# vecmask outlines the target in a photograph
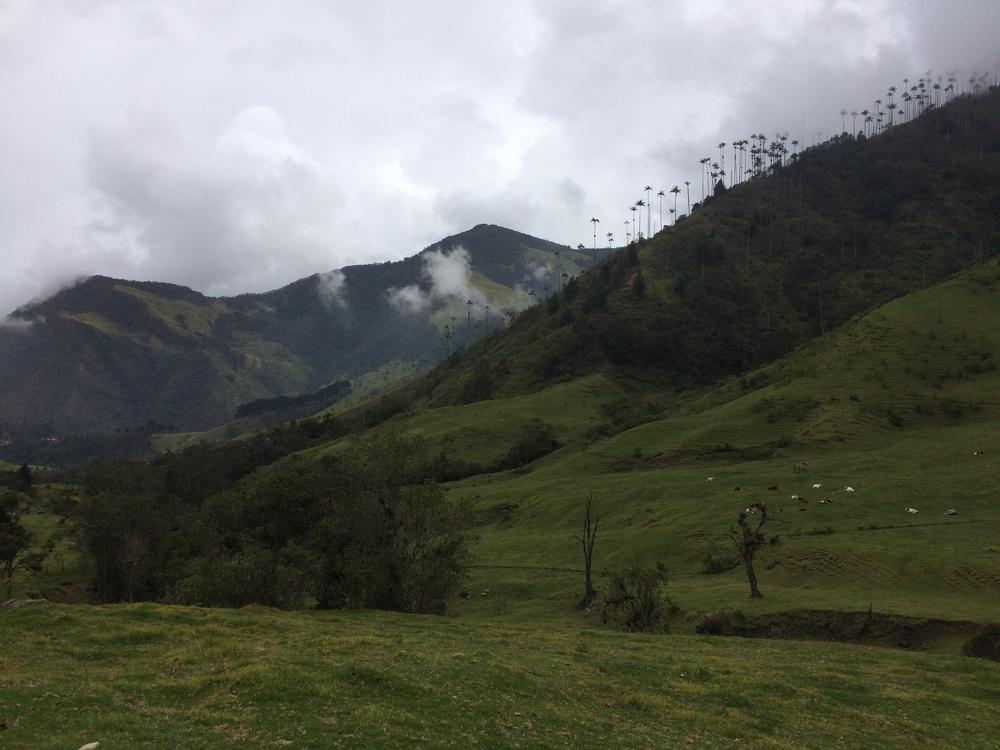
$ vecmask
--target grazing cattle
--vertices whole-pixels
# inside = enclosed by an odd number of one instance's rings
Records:
[[[741,488],[738,484],[736,487],[735,485],[734,491],[741,491]]]
[[[980,450],[977,450],[973,452],[973,455],[978,456],[984,455],[984,451]]]
[[[846,486],[845,488],[844,486],[844,492],[849,493],[853,493],[855,492],[854,488],[850,486]]]
[[[709,476],[706,481],[713,482],[711,481],[715,481],[715,477],[713,476]]]
[[[79,750],[98,750],[100,743],[98,742],[92,742],[82,746]]]
[[[945,515],[952,516],[957,515],[958,513],[956,509],[948,509],[945,511]]]
[[[778,490],[778,486],[776,485],[770,485],[772,486],[768,486],[767,490],[770,491],[776,491]]]
[[[911,514],[915,514],[919,512],[917,509],[911,507],[907,507],[905,511]]]
[[[827,499],[822,499],[818,502],[821,504],[831,504],[832,502],[831,500]]]
[[[813,489],[819,489],[822,487],[821,483],[815,483],[811,485]]]

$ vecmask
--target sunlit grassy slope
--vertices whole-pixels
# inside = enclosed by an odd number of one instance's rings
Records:
[[[2,746],[10,749],[63,748],[100,740],[102,748],[337,747],[405,748],[468,747],[689,747],[818,748],[831,747],[988,748],[1000,737],[1000,667],[973,659],[836,645],[682,636],[630,636],[585,629],[555,629],[375,613],[282,613],[256,608],[233,611],[135,605],[112,607],[38,607],[0,613],[0,714]]]
[[[572,606],[582,593],[580,546],[574,538],[589,493],[602,520],[595,561],[600,569],[637,559],[666,562],[673,574],[669,589],[691,623],[703,611],[739,607],[758,612],[804,607],[856,609],[982,621],[1000,620],[1000,516],[995,495],[1000,467],[1000,377],[995,364],[1000,348],[1000,329],[987,322],[1000,319],[1000,267],[993,262],[938,286],[894,300],[769,366],[705,391],[679,394],[598,374],[514,398],[417,411],[394,420],[451,457],[486,467],[501,458],[527,420],[537,416],[552,425],[565,447],[521,470],[477,475],[448,485],[451,496],[470,501],[479,522],[473,599],[454,604],[462,615],[580,621]],[[756,500],[769,503],[781,545],[765,550],[758,564],[765,599],[750,603],[742,570],[713,575],[702,573],[702,560],[711,549],[727,549],[727,533],[740,510]],[[620,418],[646,422],[621,432]],[[310,451],[311,456],[337,449],[335,445]]]

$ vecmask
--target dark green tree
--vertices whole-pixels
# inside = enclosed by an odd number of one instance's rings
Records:
[[[646,288],[646,284],[641,269],[634,277],[631,285],[634,296],[641,299],[645,296]]]
[[[607,583],[602,618],[605,623],[614,622],[626,632],[640,632],[659,631],[665,628],[664,618],[675,607],[661,590],[667,579],[666,567],[660,562],[655,568],[646,568],[635,562],[625,567],[606,573]]]
[[[30,546],[32,538],[30,532],[23,526],[15,515],[5,510],[0,510],[0,566],[2,566],[3,582],[6,593],[5,598],[10,599],[13,591],[13,577],[15,572],[20,569],[33,570],[38,571],[41,567],[43,555],[30,552]]]

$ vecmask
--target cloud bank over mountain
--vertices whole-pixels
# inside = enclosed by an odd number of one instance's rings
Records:
[[[698,178],[698,161],[719,143],[750,132],[787,132],[807,143],[840,129],[840,109],[864,109],[901,78],[997,69],[1000,5],[992,0],[958,0],[949,4],[912,0],[774,0],[753,3],[686,0],[671,4],[521,0],[481,7],[450,0],[408,5],[379,0],[359,5],[296,0],[280,5],[246,3],[237,14],[226,4],[100,1],[84,4],[14,0],[0,6],[0,88],[9,117],[0,119],[0,309],[4,312],[77,276],[94,273],[183,283],[213,295],[259,291],[344,265],[399,258],[477,223],[498,223],[574,246],[591,238],[590,216],[618,230],[645,183],[664,188]]]

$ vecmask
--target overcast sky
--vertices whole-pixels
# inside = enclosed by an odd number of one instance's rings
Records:
[[[713,145],[755,132],[786,132],[805,141],[840,129],[840,109],[862,109],[904,77],[995,69],[1000,65],[1000,0],[688,0],[615,2],[598,0],[394,1],[249,0],[0,0],[0,311],[6,311],[77,276],[94,273],[181,283],[213,295],[270,289],[312,273],[352,264],[405,257],[442,237],[488,221],[568,244],[591,243],[591,215],[602,219],[601,230],[622,234],[628,210],[647,182],[658,189],[699,178],[698,158],[716,152]]]

